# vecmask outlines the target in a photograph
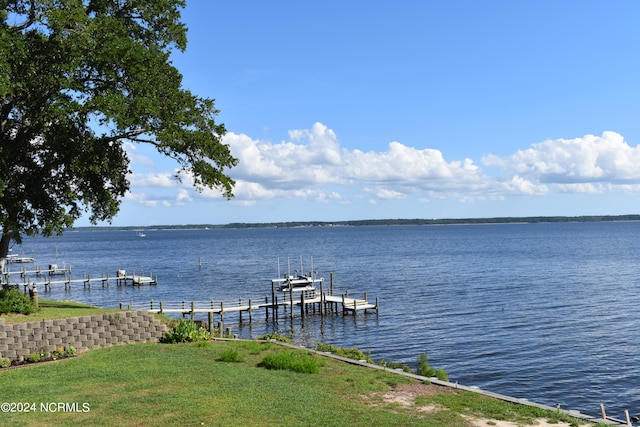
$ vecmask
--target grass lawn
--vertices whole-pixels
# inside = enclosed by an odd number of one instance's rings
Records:
[[[14,313],[4,314],[0,317],[8,323],[26,322],[69,317],[89,315],[121,311],[117,309],[102,309],[89,305],[72,301],[60,301],[45,299],[39,299],[39,305],[40,309],[36,312],[29,315],[28,316]]]
[[[481,418],[518,420],[522,425],[528,425],[538,418],[550,420],[562,419],[571,421],[565,415],[500,401],[469,392],[433,385],[425,385],[412,379],[381,370],[368,369],[321,356],[304,350],[296,350],[301,357],[316,359],[322,365],[318,374],[298,373],[286,370],[272,370],[259,366],[262,359],[271,353],[289,351],[274,343],[238,341],[217,341],[195,344],[166,344],[148,343],[113,347],[90,351],[80,356],[56,362],[0,371],[1,402],[34,403],[33,411],[26,413],[0,413],[2,426],[65,426],[69,425],[114,426],[222,425],[229,426],[457,426],[472,425],[463,415]],[[57,409],[57,402],[68,404],[71,413]],[[42,409],[41,404],[56,410],[48,412]],[[405,399],[407,390],[413,391],[410,400]],[[391,397],[405,396],[404,400]]]

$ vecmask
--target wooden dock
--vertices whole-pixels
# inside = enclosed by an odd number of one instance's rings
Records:
[[[332,312],[354,313],[361,311],[374,310],[378,312],[379,302],[377,298],[374,305],[365,299],[350,298],[344,294],[339,296],[325,295],[320,295],[316,297],[292,301],[286,298],[279,300],[278,298],[270,301],[268,296],[264,296],[264,302],[256,302],[252,299],[244,300],[240,298],[237,303],[211,300],[210,302],[167,302],[151,300],[148,306],[135,306],[120,304],[120,309],[129,308],[148,310],[148,312],[161,314],[176,313],[194,318],[197,313],[209,313],[218,314],[222,316],[226,313],[239,312],[242,319],[242,312],[248,313],[250,319],[253,312],[265,309],[266,316],[269,317],[269,311],[276,312],[280,309],[287,309],[290,315],[293,315],[295,307],[299,307],[302,317],[311,312],[327,313]]]
[[[129,285],[134,286],[153,285],[157,285],[158,281],[157,276],[154,278],[150,273],[147,277],[143,272],[139,274],[134,273],[130,275],[124,274],[116,274],[116,276],[110,276],[107,274],[103,274],[99,277],[92,277],[86,274],[81,278],[72,279],[70,266],[61,273],[62,269],[57,268],[51,269],[22,270],[18,272],[10,272],[4,273],[5,283],[10,287],[17,288],[24,287],[26,292],[27,288],[34,287],[39,287],[44,288],[45,292],[51,290],[51,286],[64,285],[64,290],[71,289],[73,284],[82,284],[84,288],[90,288],[92,284],[99,284],[103,287],[108,287],[113,284],[117,286],[124,286]],[[19,274],[23,278],[23,282],[11,282],[11,274]],[[63,274],[64,278],[54,280],[51,276]],[[30,274],[36,274],[37,280],[32,280],[27,276]],[[43,273],[48,273],[48,277],[43,277]]]
[[[355,298],[349,295],[348,291],[339,295],[333,295],[333,278],[331,274],[331,285],[327,294],[321,290],[298,292],[285,292],[277,293],[272,289],[272,298],[265,294],[265,297],[244,299],[240,298],[236,301],[217,301],[211,300],[207,302],[168,302],[151,300],[149,304],[136,306],[120,304],[120,309],[135,309],[146,310],[151,313],[170,314],[180,314],[183,318],[188,316],[194,321],[197,314],[207,314],[210,327],[215,324],[215,316],[219,316],[219,331],[224,329],[225,314],[237,313],[239,317],[239,322],[243,323],[243,315],[248,316],[249,322],[252,322],[254,314],[263,311],[267,321],[270,317],[275,320],[280,316],[280,311],[292,319],[297,308],[302,318],[312,313],[323,315],[342,312],[343,315],[351,314],[355,315],[359,312],[366,313],[370,310],[374,310],[377,317],[379,310],[379,301],[377,297],[374,303],[369,302],[367,292],[364,292],[364,298]]]

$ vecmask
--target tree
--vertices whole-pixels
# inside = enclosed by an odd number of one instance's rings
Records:
[[[186,47],[186,28],[180,20],[180,11],[185,5],[185,0],[0,0],[4,7],[0,14],[0,216],[2,231],[0,242],[0,271],[4,265],[11,241],[20,242],[22,235],[42,234],[48,236],[61,233],[87,211],[92,222],[109,221],[118,213],[121,199],[128,190],[129,161],[124,148],[125,143],[150,143],[161,153],[175,160],[179,166],[178,181],[189,175],[198,191],[207,188],[220,190],[227,198],[233,197],[234,182],[224,171],[238,164],[227,145],[220,142],[226,128],[214,120],[218,112],[212,99],[198,97],[182,87],[182,76],[170,62],[172,50],[184,51]]]

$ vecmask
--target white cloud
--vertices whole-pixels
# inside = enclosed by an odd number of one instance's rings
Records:
[[[386,152],[363,152],[359,150],[350,151],[340,147],[338,139],[334,132],[321,123],[315,123],[310,129],[289,131],[290,140],[277,143],[252,139],[246,135],[230,133],[225,136],[224,142],[230,145],[233,155],[239,159],[239,166],[230,171],[237,182],[235,193],[237,198],[302,197],[317,200],[344,199],[343,191],[366,192],[364,186],[373,187],[372,194],[381,199],[403,198],[412,193],[426,192],[445,193],[452,190],[479,192],[488,190],[493,183],[470,158],[447,163],[439,150],[408,147],[398,142],[391,142]],[[339,187],[328,191],[327,186]]]
[[[179,206],[180,206],[193,201],[192,197],[190,196],[188,191],[187,190],[183,188],[184,189],[179,189],[177,196],[176,194],[175,204]]]
[[[373,189],[365,188],[366,192],[374,194],[378,199],[401,199],[406,198],[406,195],[400,192],[383,188],[377,188]]]
[[[502,174],[497,178],[491,177],[471,159],[447,160],[439,150],[432,148],[414,148],[396,141],[390,142],[386,151],[366,151],[342,149],[335,133],[322,123],[316,123],[309,129],[289,131],[289,140],[276,143],[253,139],[247,135],[228,133],[222,141],[229,145],[234,156],[239,159],[239,165],[229,171],[236,183],[231,204],[249,206],[260,202],[305,200],[326,203],[337,202],[342,205],[366,200],[370,203],[410,199],[425,203],[434,200],[452,200],[463,202],[502,200],[516,196],[540,196],[552,193],[575,193],[596,194],[615,191],[633,194],[640,192],[640,147],[630,147],[619,133],[605,132],[600,136],[587,135],[582,138],[547,140],[503,157],[490,154],[481,159],[484,165],[498,168]],[[175,182],[174,176],[177,170],[163,172],[134,173],[130,176],[133,192],[126,198],[147,206],[180,206],[200,199],[225,201],[219,190],[193,191],[193,178],[187,173],[182,175],[182,183]]]
[[[140,174],[134,173],[129,175],[129,179],[132,186],[139,187],[162,187],[167,188],[174,187],[178,184],[174,177],[176,173],[165,172],[160,173],[152,173]]]
[[[605,131],[602,136],[586,135],[582,138],[549,140],[536,144],[525,150],[519,150],[511,156],[501,157],[490,155],[483,157],[484,165],[502,167],[507,177],[521,177],[532,182],[552,185],[560,192],[576,192],[595,193],[607,190],[616,190],[620,185],[640,184],[640,147],[630,147],[619,133]]]
[[[124,142],[123,146],[126,153],[132,164],[135,164],[150,168],[154,166],[153,160],[147,156],[139,152],[136,145],[130,142]]]

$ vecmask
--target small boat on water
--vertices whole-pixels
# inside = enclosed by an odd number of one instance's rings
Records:
[[[146,234],[140,231],[137,232],[137,237],[146,237]]]
[[[299,273],[297,269],[294,275],[287,273],[281,276],[279,272],[280,268],[279,261],[278,259],[278,274],[280,277],[272,280],[272,283],[275,287],[277,284],[276,290],[282,292],[293,292],[314,291],[318,290],[317,285],[323,282],[323,278],[317,278],[314,276],[318,273],[312,269],[309,273]],[[301,267],[299,271],[302,272],[302,258],[301,261]]]
[[[276,279],[275,281],[280,283],[277,290],[282,292],[299,291],[316,289],[315,283],[320,283],[323,279],[314,279],[312,273],[295,276],[285,274],[282,279]]]

